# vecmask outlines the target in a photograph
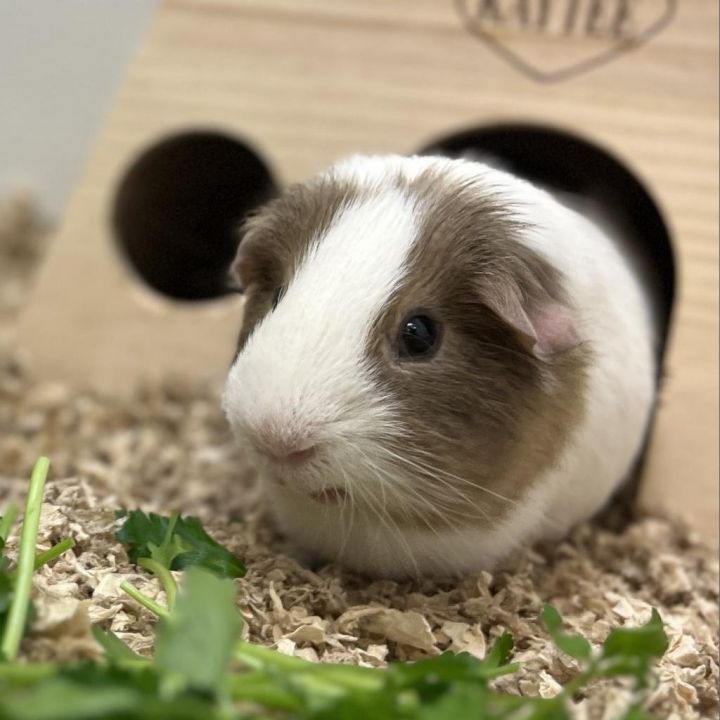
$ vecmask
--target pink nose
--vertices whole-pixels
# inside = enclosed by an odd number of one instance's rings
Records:
[[[291,446],[283,445],[276,443],[271,447],[265,445],[259,448],[262,453],[276,462],[291,464],[296,465],[305,462],[315,455],[316,451],[315,447],[311,446],[300,449],[295,449]]]
[[[284,458],[277,458],[292,463],[300,463],[309,459],[315,455],[316,451],[315,445],[288,453]]]
[[[254,443],[258,451],[270,458],[278,462],[297,464],[307,461],[316,454],[316,447],[308,437],[288,437],[267,428],[261,427],[254,437]]]

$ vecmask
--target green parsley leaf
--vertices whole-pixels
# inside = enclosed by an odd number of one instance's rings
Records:
[[[195,689],[218,693],[233,656],[233,650],[240,633],[242,622],[235,605],[235,591],[233,583],[197,567],[191,567],[186,571],[182,587],[173,612],[166,618],[160,619],[155,644],[155,661],[159,671],[166,676],[168,686],[174,690]]]
[[[510,654],[514,646],[514,642],[512,636],[507,632],[505,632],[497,638],[482,662],[484,668],[490,669],[498,669],[504,666],[511,667],[507,665]]]
[[[120,685],[116,686],[96,687],[81,684],[62,678],[51,678],[40,685],[22,693],[14,693],[11,697],[4,699],[1,705],[3,717],[15,720],[92,720],[99,718],[127,716],[128,712],[136,708],[141,704],[142,698],[134,689]]]
[[[541,619],[556,645],[562,652],[578,660],[585,661],[589,661],[592,654],[592,649],[590,644],[586,639],[579,635],[565,633],[562,628],[563,622],[559,613],[551,604],[545,604],[541,615]]]
[[[98,625],[92,625],[92,635],[105,652],[105,657],[112,662],[143,660],[142,657],[134,652],[116,635],[112,631],[104,629]]]
[[[0,558],[0,636],[4,635],[9,610],[13,595],[13,580],[12,575],[2,568],[2,560],[6,560],[6,558]],[[34,617],[35,611],[32,601],[28,601],[28,607],[25,620],[23,634],[27,631]]]
[[[170,569],[175,558],[184,552],[191,550],[174,531],[179,517],[179,513],[173,513],[169,518],[162,543],[158,546],[151,542],[147,543],[150,553],[150,557],[164,567]]]
[[[563,705],[553,699],[529,698],[499,693],[482,687],[462,684],[454,686],[435,703],[422,705],[416,717],[420,720],[512,720],[521,718],[525,720],[569,720],[570,716]]]
[[[608,636],[603,645],[603,657],[610,657],[621,656],[639,658],[659,658],[666,652],[668,645],[668,639],[663,628],[663,622],[657,610],[653,609],[650,620],[645,625],[634,628],[619,628],[612,631]]]
[[[612,631],[603,643],[600,676],[609,677],[622,675],[634,677],[637,688],[643,688],[647,686],[653,661],[664,654],[668,646],[668,640],[663,628],[663,624],[658,611],[653,608],[651,618],[644,626],[633,628],[619,628]]]
[[[131,512],[117,511],[116,518],[125,518],[124,523],[116,533],[116,537],[125,547],[131,560],[136,563],[141,558],[151,558],[170,570],[180,570],[193,566],[199,566],[212,571],[221,577],[236,578],[245,575],[245,568],[241,561],[208,535],[197,518],[189,516],[184,518],[176,515],[169,518],[152,513],[146,514],[142,511],[136,510]]]
[[[11,503],[6,509],[2,516],[0,516],[0,552],[4,549],[7,538],[13,526],[18,513],[18,507]]]
[[[148,665],[133,670],[88,662],[58,668],[54,674],[29,686],[18,685],[7,689],[0,684],[0,717],[4,720],[166,720],[170,718],[174,720],[216,720],[232,718],[221,711],[211,699],[187,694],[180,697],[167,699],[161,696],[160,689],[161,679],[156,670]]]

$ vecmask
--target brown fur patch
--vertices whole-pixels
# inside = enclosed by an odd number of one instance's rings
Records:
[[[379,319],[368,347],[381,383],[398,402],[407,434],[394,450],[428,472],[417,472],[417,491],[431,502],[440,501],[449,525],[476,524],[480,520],[493,524],[502,518],[544,472],[556,464],[572,430],[583,416],[585,373],[589,351],[581,346],[543,362],[528,351],[515,332],[490,309],[493,292],[517,292],[525,304],[547,301],[566,303],[559,275],[543,258],[513,239],[521,229],[490,191],[480,195],[475,187],[447,186],[447,180],[430,171],[411,183],[397,180],[413,196],[417,196],[424,213],[421,235],[410,256],[408,275]],[[438,354],[426,361],[398,360],[395,347],[400,322],[414,308],[428,309],[443,326],[443,338]],[[424,525],[430,518],[404,512],[394,517],[399,524]],[[480,512],[460,497],[464,492]]]

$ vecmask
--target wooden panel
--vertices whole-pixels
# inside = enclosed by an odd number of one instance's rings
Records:
[[[242,308],[236,299],[193,305],[169,302],[138,284],[119,260],[109,235],[108,214],[119,177],[141,149],[173,132],[210,126],[249,140],[285,182],[303,179],[340,157],[353,152],[410,152],[436,137],[461,128],[506,119],[550,123],[573,129],[613,150],[643,178],[665,212],[677,242],[679,257],[679,304],[670,352],[669,375],[649,465],[644,500],[686,510],[707,534],[717,537],[718,339],[718,150],[717,3],[711,0],[679,3],[671,24],[643,46],[585,74],[556,84],[537,83],[508,65],[462,25],[457,3],[432,0],[367,1],[340,0],[177,0],[165,2],[131,66],[67,210],[64,222],[19,332],[40,376],[62,377],[120,390],[139,377],[155,378],[171,373],[222,376],[229,361]],[[507,31],[501,38],[538,58],[551,53],[559,61],[598,41],[586,38],[567,39]]]

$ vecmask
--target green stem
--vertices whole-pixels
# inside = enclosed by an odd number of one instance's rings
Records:
[[[302,703],[299,693],[294,693],[283,687],[270,675],[263,671],[249,671],[230,675],[228,679],[230,695],[234,701],[251,701],[268,708],[278,709],[288,711],[299,710]]]
[[[4,662],[0,664],[0,681],[4,681],[7,685],[14,686],[30,685],[57,674],[58,670],[57,664],[53,663],[8,663]]]
[[[337,691],[341,688],[348,690],[368,692],[378,690],[384,681],[384,676],[378,671],[368,668],[327,663],[315,663],[296,657],[288,656],[270,648],[241,641],[234,650],[234,659],[255,670],[276,669],[284,673],[292,673],[298,679],[302,676],[304,682],[330,687]]]
[[[138,565],[152,572],[160,581],[166,594],[168,607],[171,612],[174,607],[178,589],[177,584],[169,569],[154,560],[150,558],[139,558]]]
[[[504,675],[517,673],[521,668],[520,663],[511,663],[489,670],[482,670],[482,678],[488,680],[504,676]]]
[[[140,604],[158,617],[167,617],[169,614],[167,610],[135,588],[134,586],[127,581],[123,581],[120,586],[121,589]]]
[[[65,538],[65,539],[57,543],[47,550],[36,555],[34,562],[34,569],[38,569],[49,563],[67,551],[75,546],[75,542],[73,538]]]
[[[288,671],[305,671],[315,665],[301,658],[285,655],[279,652],[263,646],[241,641],[236,646],[234,652],[234,658],[238,661],[251,668],[256,669],[263,669],[267,667],[273,667]]]
[[[6,540],[17,516],[18,510],[17,506],[14,504],[10,504],[7,508],[4,514],[0,519],[0,538],[4,541]]]
[[[174,528],[179,518],[179,512],[175,510],[171,515],[169,520],[167,529],[164,537],[162,545],[165,546],[169,543],[171,537],[174,531]]]
[[[303,673],[303,677],[312,677],[337,687],[341,687],[345,690],[363,692],[374,692],[380,690],[385,680],[384,670],[366,668],[328,663],[312,663],[312,668]],[[369,672],[361,672],[365,670]]]
[[[22,528],[17,567],[17,575],[7,619],[4,635],[0,649],[5,659],[11,661],[16,658],[27,619],[28,606],[30,598],[35,558],[35,550],[45,483],[49,468],[49,459],[41,456],[35,463],[31,477]]]
[[[67,538],[56,544],[51,547],[51,548],[36,555],[34,561],[34,570],[36,570],[47,564],[74,546],[75,542],[73,538]],[[10,577],[14,579],[17,573],[17,569],[10,572]]]

